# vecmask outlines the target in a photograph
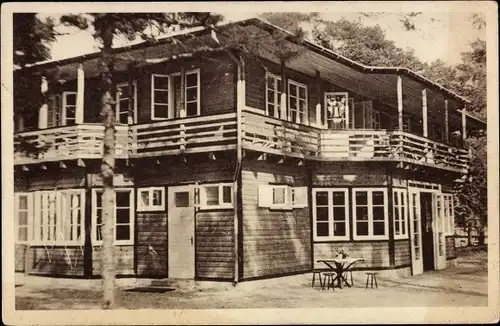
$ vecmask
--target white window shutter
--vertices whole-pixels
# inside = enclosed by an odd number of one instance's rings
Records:
[[[290,186],[287,186],[286,190],[286,194],[287,198],[285,204],[285,208],[287,209],[291,209],[294,207],[293,204],[293,194],[294,188]]]
[[[308,206],[308,190],[306,186],[301,186],[303,187],[294,187],[294,197],[295,201],[293,205],[294,208],[304,208]]]
[[[273,205],[272,204],[273,196],[272,190],[272,186],[268,185],[259,185],[258,192],[258,207],[263,207],[268,208]]]

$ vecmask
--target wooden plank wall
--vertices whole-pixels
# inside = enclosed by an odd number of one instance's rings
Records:
[[[27,249],[26,253],[27,265],[27,273],[34,274],[76,276],[83,276],[83,246],[70,246],[64,247],[60,246],[56,247],[48,246],[32,246]]]
[[[365,260],[366,264],[361,263],[357,263],[359,268],[373,267],[380,268],[386,268],[390,267],[388,241],[363,241],[361,242],[338,241],[334,242],[314,243],[314,268],[323,268],[327,266],[322,263],[318,263],[317,260],[326,259],[331,259],[335,254],[336,250],[341,248],[348,253],[350,257],[357,258],[361,258]]]
[[[268,276],[277,276],[281,274],[305,271],[311,269],[311,247],[310,220],[308,208],[297,209],[287,211],[281,210],[272,210],[258,207],[258,186],[263,184],[276,183],[284,183],[295,186],[303,186],[307,184],[307,174],[305,170],[297,166],[293,167],[245,162],[242,169],[243,235],[243,278],[250,278]]]
[[[446,253],[446,258],[448,259],[452,259],[456,258],[456,252],[455,241],[455,237],[453,236],[447,236],[445,237]]]
[[[231,279],[234,277],[234,266],[235,262],[234,257],[234,210],[221,210],[208,212],[200,211],[196,214],[195,236],[196,240],[196,278],[202,278]]]
[[[376,186],[387,187],[387,177],[385,168],[381,167],[380,164],[367,164],[351,162],[347,164],[341,163],[319,163],[313,171],[313,187],[324,187],[369,186]]]
[[[40,170],[30,176],[28,187],[27,191],[46,190],[64,189],[77,188],[81,188],[85,186],[85,170],[82,168],[76,168],[68,169],[68,171],[57,168],[57,169]]]
[[[167,217],[165,212],[141,212],[137,213],[136,232],[136,244],[137,274],[141,276],[158,277],[167,277],[168,273],[167,265],[168,261],[167,240]]]
[[[395,266],[397,267],[402,266],[406,266],[411,265],[410,247],[409,240],[407,239],[404,239],[400,240],[395,240]]]
[[[122,246],[115,246],[114,252],[115,262],[115,270],[118,275],[134,275],[134,245],[124,245]],[[93,246],[93,260],[92,265],[93,271],[93,275],[101,275],[101,246]]]

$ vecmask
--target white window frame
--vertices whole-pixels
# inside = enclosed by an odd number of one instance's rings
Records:
[[[271,193],[273,196],[269,208],[272,209],[291,210],[292,208],[292,198],[291,187],[287,185],[271,185]],[[284,202],[282,203],[275,203],[274,200],[274,192],[275,190],[279,190],[281,189],[285,190],[284,191]]]
[[[164,211],[165,209],[165,187],[144,187],[142,188],[138,188],[137,191],[137,211]],[[156,190],[161,192],[160,198],[161,196],[161,204],[159,205],[153,205],[152,202],[153,194]],[[148,195],[149,202],[147,205],[143,205],[142,198],[142,193],[147,191]]]
[[[385,240],[389,238],[388,211],[388,193],[387,188],[352,188],[353,224],[353,240]],[[357,227],[356,204],[356,192],[367,192],[368,224],[368,235],[357,235]],[[373,235],[373,192],[382,192],[384,197],[384,235]]]
[[[134,188],[115,188],[115,209],[114,224],[115,232],[113,242],[115,246],[126,245],[134,245],[135,223],[135,213]],[[130,228],[130,239],[124,240],[116,240],[116,217],[116,192],[129,192],[129,208],[130,220],[129,224]],[[103,192],[103,188],[93,188],[92,191],[92,245],[102,245],[103,240],[97,240],[97,192]]]
[[[171,74],[151,74],[151,120],[167,120],[176,118],[176,114],[174,105],[173,100],[173,77],[182,75],[179,71]],[[168,101],[167,105],[168,116],[167,118],[159,117],[155,117],[155,104],[159,104],[154,102],[154,91],[156,90],[154,87],[154,78],[156,77],[167,78],[168,90],[162,90],[168,92]],[[189,101],[187,99],[187,92],[188,88],[192,88],[196,87],[197,91],[197,97],[196,101],[197,105],[197,111],[196,116],[201,116],[201,77],[200,68],[194,68],[196,69],[191,69],[184,72],[184,90],[183,88],[184,96],[184,109],[187,114],[187,105]],[[186,82],[187,80],[187,75],[191,74],[196,74],[197,80],[196,86],[192,86],[188,87]],[[159,105],[165,105],[164,103]]]
[[[408,208],[407,193],[406,189],[399,189],[395,188],[393,191],[393,213],[394,235],[394,239],[408,239]],[[395,232],[396,228],[396,224],[400,224],[399,225],[400,234],[398,236]],[[397,209],[399,216],[399,220],[396,220],[396,215],[395,213]],[[395,197],[399,198],[398,199],[398,204],[396,205]],[[401,193],[404,200],[401,203]]]
[[[32,238],[33,216],[33,193],[27,192],[16,192],[15,195],[15,243],[20,244],[26,244],[30,242]],[[26,228],[26,236],[27,236],[26,240],[19,240],[19,229],[21,225],[19,223],[19,213],[22,211],[19,207],[20,197],[26,197],[27,204],[27,208],[22,210],[27,213],[26,225],[21,226]]]
[[[266,92],[265,96],[266,102],[266,115],[269,116],[269,111],[268,106],[269,104],[273,104],[273,102],[270,102],[269,95],[269,91],[273,91],[274,109],[274,118],[279,119],[281,115],[281,108],[280,104],[281,96],[281,91],[278,87],[278,82],[281,81],[281,77],[277,75],[273,74],[269,72],[266,72],[265,78],[266,82]],[[269,86],[268,81],[269,77],[273,79],[273,84],[271,89]]]
[[[454,215],[454,198],[453,194],[449,193],[444,193],[442,194],[443,202],[443,214],[444,234],[447,235],[454,235],[455,226]]]
[[[72,244],[83,244],[85,239],[85,189],[67,189],[58,191],[58,202],[60,206],[58,208],[58,217],[59,227],[63,229],[58,231],[58,236],[64,235],[64,231],[66,223],[72,218],[71,214],[73,209],[70,202],[69,204],[65,202],[66,198],[65,196],[68,194],[78,195],[80,198],[80,204],[79,208],[77,208],[80,212],[80,234],[79,238],[71,240],[62,239],[57,241],[57,243]],[[74,223],[70,223],[72,226],[74,232],[76,232],[78,227]]]
[[[381,129],[381,111],[377,109],[372,109],[372,124],[371,128],[376,130]]]
[[[67,100],[67,96],[70,95],[75,95],[76,98],[77,96],[77,92],[75,91],[63,91],[62,94],[62,103],[61,107],[62,113],[61,125],[64,126],[68,125],[67,116],[67,107],[68,109]],[[72,125],[76,125],[76,102],[74,106],[75,108],[75,113],[74,124]]]
[[[124,112],[121,110],[120,105],[120,95],[119,88],[122,87],[127,87],[129,86],[128,82],[124,82],[126,83],[120,83],[116,85],[116,94],[115,119],[116,123],[122,124],[119,119],[120,117],[120,113],[125,112],[129,113],[128,112],[129,108],[127,107]],[[137,100],[137,82],[135,79],[132,84],[134,91],[133,97],[134,101],[133,106],[134,122],[136,122]],[[127,93],[127,98],[130,102],[130,99],[128,99],[128,95]]]
[[[349,204],[349,188],[315,188],[312,193],[313,199],[313,241],[344,241],[350,239],[350,217],[349,213],[350,209]],[[328,192],[328,214],[329,236],[317,236],[317,212],[316,193],[318,192]],[[333,192],[344,192],[345,223],[345,235],[343,236],[334,235],[334,221],[335,223],[333,212],[334,205],[333,204]]]
[[[303,113],[304,117],[300,119],[300,124],[308,124],[308,85],[295,81],[291,79],[288,79],[287,92],[288,92],[287,105],[288,106],[287,111],[287,115],[288,121],[297,122],[292,120],[291,108],[291,104],[292,98],[295,99],[297,106],[296,112],[300,117],[300,109],[299,104],[301,100],[304,100],[305,102],[304,112]],[[297,87],[297,95],[292,95],[290,91],[290,86],[292,85]],[[300,98],[300,88],[304,88],[304,95],[305,95],[304,99]]]
[[[216,209],[225,209],[234,208],[234,194],[233,183],[210,183],[204,184],[199,185],[199,206],[201,210]],[[218,187],[218,196],[219,202],[215,205],[207,205],[206,187]],[[223,193],[224,187],[230,187],[231,195],[231,203],[223,203]]]

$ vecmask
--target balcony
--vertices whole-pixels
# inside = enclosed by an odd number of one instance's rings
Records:
[[[273,154],[323,161],[380,161],[404,163],[440,168],[461,173],[466,173],[468,168],[469,154],[467,150],[438,142],[406,132],[382,130],[325,130],[307,126],[299,125],[246,111],[243,115],[243,148]]]
[[[25,132],[16,134],[15,145],[15,149],[23,143],[32,149],[29,154],[24,151],[16,151],[14,154],[15,165],[20,165],[68,160],[83,159],[97,159],[102,158],[103,146],[104,126],[97,124],[82,124]],[[115,146],[117,158],[126,158],[128,154],[128,126],[116,126],[116,141]]]

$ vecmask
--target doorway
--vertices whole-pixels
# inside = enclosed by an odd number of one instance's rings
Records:
[[[194,203],[194,190],[192,186],[186,185],[181,186],[173,186],[168,189],[169,196],[168,215],[168,272],[169,278],[175,278],[192,279],[195,275],[195,226]]]
[[[420,192],[420,203],[421,221],[422,243],[423,267],[423,271],[434,270],[434,245],[433,222],[433,208],[432,193],[426,192]]]

